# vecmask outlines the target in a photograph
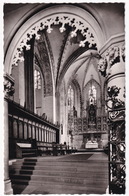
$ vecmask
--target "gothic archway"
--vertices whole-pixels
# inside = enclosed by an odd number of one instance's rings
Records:
[[[55,117],[54,121],[56,121],[56,96],[58,96],[60,83],[65,80],[67,87],[67,81],[69,81],[70,75],[68,72],[73,71],[74,74],[78,72],[79,68],[87,65],[87,61],[94,56],[98,59],[102,56],[104,57],[99,65],[99,69],[102,74],[106,78],[109,89],[109,97],[115,101],[115,104],[123,104],[124,100],[123,95],[124,90],[123,86],[124,80],[124,63],[125,59],[124,52],[124,46],[122,49],[122,45],[124,41],[123,35],[121,34],[114,36],[114,32],[105,32],[104,23],[98,13],[88,5],[85,9],[83,5],[59,4],[55,5],[52,4],[48,6],[39,5],[21,18],[12,31],[5,45],[5,73],[11,75],[12,66],[19,66],[20,63],[24,63],[24,58],[23,54],[24,49],[29,54],[31,47],[31,41],[36,40],[35,42],[38,43],[44,38],[44,45],[38,52],[44,53],[39,56],[44,60],[42,64],[46,66],[45,71],[42,69],[42,73],[47,72],[44,78],[45,89],[44,91],[47,96],[51,95],[50,100],[52,110],[51,115]],[[55,34],[62,35],[61,46],[55,47],[60,51],[57,56],[54,49],[49,41],[55,38]],[[10,82],[5,84],[5,91],[11,95],[15,92],[13,87],[11,90],[11,84],[14,88],[14,80],[8,75],[9,81]],[[119,93],[120,90],[120,100],[112,96],[112,89],[113,81],[118,82],[119,86],[115,88]],[[41,64],[41,60],[38,55],[37,51],[32,55],[36,55],[40,65]],[[83,83],[81,80],[79,92],[82,92]],[[124,122],[124,113],[118,112]],[[87,120],[85,118],[83,128],[85,129]],[[124,130],[123,124],[121,127],[122,131]],[[110,121],[114,120],[111,115]],[[57,32],[52,36],[53,31]],[[124,173],[124,166],[121,171]],[[53,59],[55,55],[58,59]],[[30,59],[32,65],[33,58]],[[77,88],[77,83],[73,83]],[[109,40],[106,39],[108,34]],[[116,177],[114,173],[112,177]],[[123,190],[120,186],[120,191]],[[43,37],[40,35],[44,33]],[[60,37],[58,37],[59,41],[60,43]],[[84,72],[87,72],[86,68]],[[124,111],[124,107],[121,109]],[[80,130],[82,131],[82,126]],[[6,127],[6,132],[8,131]],[[123,180],[124,176],[122,176]],[[118,181],[122,179],[118,179]],[[7,110],[7,103],[6,108]]]

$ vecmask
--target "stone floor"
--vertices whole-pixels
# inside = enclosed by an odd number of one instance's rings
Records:
[[[14,179],[13,186],[14,194],[105,194],[108,186],[108,158],[106,154],[102,152],[82,152],[69,155],[53,157],[54,156],[46,157],[41,157],[37,158],[33,171],[31,175],[30,180],[27,184],[21,184],[23,179],[21,179],[21,183],[15,183]],[[17,160],[23,164],[24,163],[21,162],[25,160]],[[29,177],[26,174],[25,176]],[[18,174],[16,177],[18,178]],[[30,160],[31,162],[31,157]]]

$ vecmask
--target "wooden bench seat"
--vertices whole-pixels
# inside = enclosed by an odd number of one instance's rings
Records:
[[[39,142],[37,142],[38,153],[41,157],[42,154],[51,155],[57,156],[60,155],[64,155],[68,152],[66,152],[67,150],[67,146],[65,145],[53,143]]]
[[[22,141],[19,140],[17,141],[15,141],[16,147],[16,158],[22,158],[26,157],[37,156],[37,147],[33,145],[32,141],[30,140],[24,140],[26,141],[20,140]]]
[[[40,142],[38,140],[37,144],[38,154],[40,156],[44,154],[48,155],[52,155],[53,150],[52,143]]]

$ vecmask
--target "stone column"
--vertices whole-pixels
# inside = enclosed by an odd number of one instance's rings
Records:
[[[101,58],[98,65],[98,68],[101,73],[105,78],[106,76],[107,92],[107,98],[106,103],[108,111],[108,115],[109,129],[108,127],[109,135],[109,188],[109,193],[112,194],[125,194],[125,63],[124,44],[124,40],[120,40],[118,41],[118,38],[116,43],[114,40],[114,43],[110,44],[103,54],[101,54]]]
[[[9,97],[13,95],[14,93],[14,82],[13,78],[8,75],[4,75],[4,193],[7,194],[13,194],[13,190],[11,184],[11,182],[9,178],[9,131],[8,114],[8,101]]]
[[[33,112],[34,112],[34,78],[33,74],[34,66],[33,60],[34,56],[34,45],[35,37],[34,35],[30,41],[29,40],[30,50],[27,50],[25,46],[24,51],[24,66],[25,82],[25,107]]]

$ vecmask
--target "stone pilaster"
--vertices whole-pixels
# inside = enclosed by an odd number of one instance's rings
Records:
[[[9,178],[9,130],[8,123],[9,125],[8,120],[8,98],[14,94],[14,80],[8,75],[4,75],[4,193],[7,194],[13,194],[13,190],[11,184],[11,182]]]

